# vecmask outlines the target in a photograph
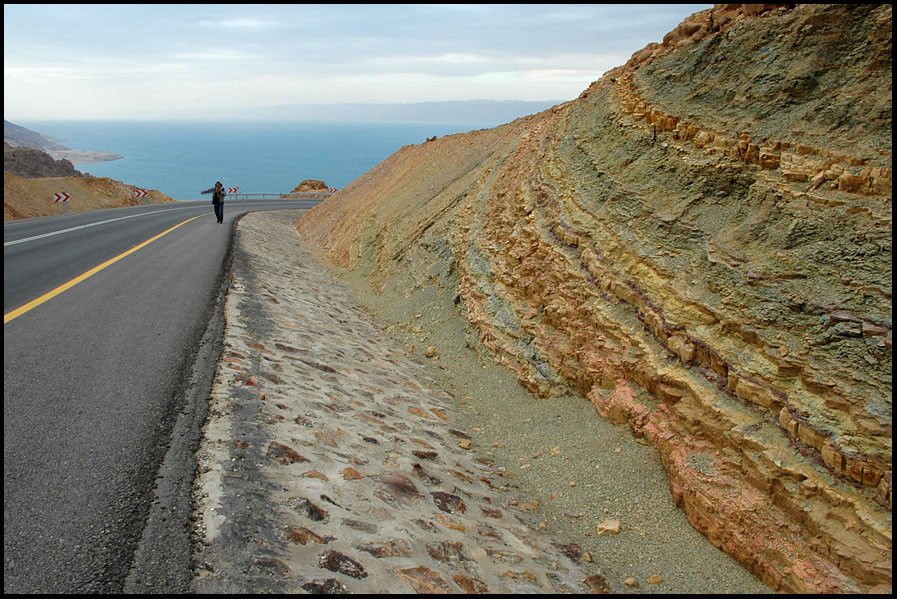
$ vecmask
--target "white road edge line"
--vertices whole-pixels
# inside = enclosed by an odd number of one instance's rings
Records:
[[[193,207],[171,208],[166,210],[162,210],[121,217],[65,229],[9,242],[4,242],[4,247],[36,240],[83,229],[109,223],[132,218],[146,216],[159,213],[178,210],[194,209],[198,207]]]
[[[53,236],[122,220],[144,216],[165,212],[181,210],[195,209],[202,206],[192,206],[190,207],[168,208],[168,209],[126,216],[88,224],[61,230],[8,242],[4,242],[3,247],[6,247]],[[264,200],[258,201],[258,203],[267,202],[287,202],[293,199],[283,200],[274,199],[270,200]],[[238,200],[233,202],[234,204],[246,202]]]

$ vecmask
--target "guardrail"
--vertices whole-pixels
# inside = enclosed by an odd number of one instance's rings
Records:
[[[308,192],[286,193],[241,193],[228,194],[225,199],[236,200],[269,199],[275,199],[279,198],[288,199],[320,199],[331,196],[333,192],[325,192]]]

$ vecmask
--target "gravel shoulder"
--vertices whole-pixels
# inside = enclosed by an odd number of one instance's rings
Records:
[[[457,401],[433,378],[430,366],[409,355],[352,299],[349,290],[302,248],[293,225],[300,212],[248,214],[237,226],[231,286],[225,306],[226,331],[198,456],[199,474],[195,486],[196,575],[191,589],[201,593],[394,593],[582,593],[609,590],[601,568],[579,545],[550,533],[541,521],[538,504],[519,491],[517,483],[482,451],[472,434],[459,426]]]

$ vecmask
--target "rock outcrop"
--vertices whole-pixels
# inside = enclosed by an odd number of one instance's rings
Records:
[[[45,152],[33,148],[23,147],[14,147],[4,143],[4,173],[10,173],[27,178],[52,177],[80,177],[84,174],[75,169],[73,164],[67,159],[56,160]]]
[[[299,233],[322,244],[339,265],[364,273],[379,293],[401,293],[400,280],[411,278],[455,299],[484,351],[516,372],[520,382],[540,397],[575,392],[593,403],[599,415],[628,426],[656,447],[669,475],[671,492],[694,526],[779,592],[887,592],[892,588],[891,265],[891,7],[887,5],[719,5],[691,16],[663,39],[591,85],[578,99],[494,129],[450,136],[402,149],[311,212],[298,225]]]
[[[291,193],[323,191],[328,191],[328,186],[324,181],[311,179],[307,179],[302,181],[299,185],[294,188]]]

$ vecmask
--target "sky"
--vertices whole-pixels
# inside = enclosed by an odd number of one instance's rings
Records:
[[[371,103],[381,104],[468,100],[571,101],[608,70],[621,65],[649,42],[658,42],[687,16],[712,4],[617,5],[607,4],[576,5],[484,4],[313,5],[217,4],[202,5],[4,4],[4,116],[5,120],[212,119],[233,115],[262,116],[270,106]]]

